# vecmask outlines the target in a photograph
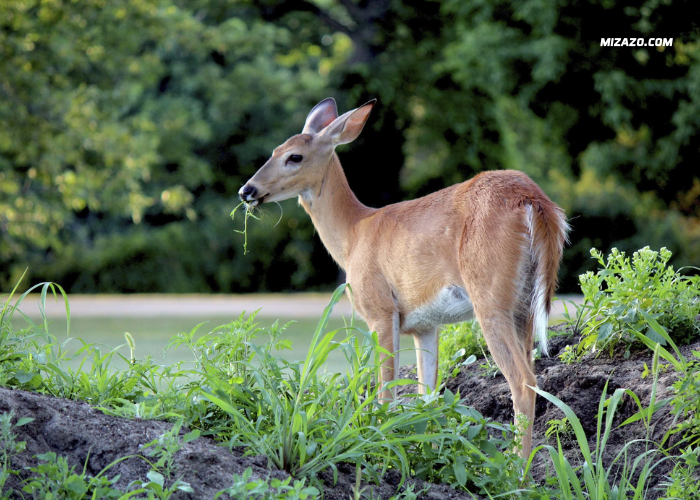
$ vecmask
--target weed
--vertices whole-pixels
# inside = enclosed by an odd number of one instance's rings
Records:
[[[558,356],[561,362],[565,364],[570,364],[576,362],[579,358],[577,351],[577,347],[572,345],[567,345],[563,349]]]
[[[399,408],[402,413],[410,412],[431,415],[432,417],[402,430],[408,438],[412,432],[421,437],[407,449],[410,463],[415,477],[432,482],[442,482],[457,488],[473,489],[483,494],[506,491],[519,483],[522,464],[514,449],[519,437],[515,425],[504,425],[488,421],[477,411],[462,404],[458,396],[445,388],[443,396],[416,398],[407,405]]]
[[[676,427],[671,430],[669,435],[678,434],[685,435],[686,445],[697,446],[700,442],[700,360],[700,352],[694,351],[691,355],[696,359],[687,363],[685,372],[679,380],[674,383],[672,387],[675,394],[672,403],[674,412],[681,420]]]
[[[700,484],[698,481],[698,473],[700,470],[700,447],[687,447],[682,453],[674,467],[670,476],[667,481],[661,483],[660,486],[666,487],[664,494],[660,500],[680,500],[700,498]]]
[[[0,414],[0,461],[3,472],[9,470],[11,458],[25,450],[26,442],[17,442],[17,436],[13,431],[14,428],[23,426],[33,421],[33,418],[25,417],[18,419],[16,423],[11,424],[15,414],[11,411]]]
[[[225,494],[238,500],[316,500],[320,494],[319,490],[311,486],[305,486],[305,479],[300,480],[296,480],[290,485],[292,479],[291,477],[281,480],[274,478],[270,480],[251,480],[252,472],[252,468],[247,468],[241,476],[233,474],[233,485],[217,493],[213,499],[216,499]]]
[[[554,301],[561,301],[563,306],[563,316],[566,324],[572,328],[572,335],[577,336],[581,335],[583,326],[587,317],[588,311],[590,308],[585,300],[583,305],[579,305],[572,301],[561,299],[555,297]],[[573,307],[573,314],[569,312],[569,305]]]
[[[194,492],[190,484],[179,479],[174,482],[170,487],[166,486],[164,476],[155,470],[152,470],[147,473],[147,481],[137,480],[133,481],[129,484],[128,489],[133,491],[119,498],[125,500],[134,496],[146,493],[148,499],[167,500],[178,491],[190,493]]]
[[[633,254],[631,259],[614,247],[606,261],[599,250],[592,249],[591,254],[603,267],[596,273],[589,272],[579,277],[585,303],[581,306],[586,318],[583,330],[583,337],[579,347],[579,355],[597,346],[608,346],[611,350],[621,340],[626,347],[625,356],[629,356],[629,346],[637,338],[630,331],[638,330],[655,342],[665,345],[665,339],[648,326],[645,316],[650,316],[657,321],[676,343],[685,344],[700,336],[700,325],[695,319],[700,312],[700,277],[684,277],[667,264],[672,254],[664,247],[658,252],[645,247]]]
[[[479,366],[482,371],[486,377],[492,378],[501,373],[500,369],[493,360],[492,356],[486,355],[484,359],[485,362],[480,364]]]
[[[486,345],[482,335],[480,326],[477,321],[469,321],[461,323],[445,325],[440,332],[439,355],[440,372],[443,379],[456,376],[459,372],[459,366],[473,363],[478,355],[485,355],[485,351]]]
[[[298,363],[287,363],[271,355],[270,351],[251,345],[252,353],[256,356],[257,366],[251,364],[252,360],[240,361],[239,374],[252,374],[251,385],[244,384],[247,377],[238,375],[238,383],[230,384],[227,379],[218,378],[207,368],[202,374],[209,388],[203,395],[232,419],[218,433],[229,433],[234,443],[248,445],[251,452],[266,454],[274,466],[297,477],[315,477],[317,473],[329,467],[337,473],[335,464],[341,461],[374,460],[387,464],[396,464],[405,472],[405,454],[400,443],[390,435],[391,428],[399,423],[395,420],[386,422],[372,421],[368,411],[377,399],[380,388],[371,383],[378,369],[378,360],[371,358],[369,346],[361,347],[357,339],[341,344],[332,341],[336,331],[323,334],[330,312],[345,290],[343,285],[337,289],[316,330],[306,360]],[[336,373],[323,376],[319,374],[330,352],[342,347],[353,368],[345,377]],[[376,359],[380,355],[378,349],[374,351]],[[379,346],[374,333],[375,345]]]
[[[463,487],[469,486],[495,491],[498,486],[519,477],[517,457],[509,452],[513,447],[512,428],[488,422],[477,412],[462,405],[458,397],[446,390],[444,395],[415,396],[391,403],[379,402],[379,357],[382,352],[376,333],[357,331],[356,335],[339,342],[333,340],[338,331],[324,332],[332,309],[344,292],[345,285],[336,290],[317,327],[306,359],[301,362],[286,362],[273,354],[273,347],[279,347],[274,328],[270,343],[260,347],[249,342],[258,329],[251,320],[245,321],[242,317],[215,336],[203,337],[195,341],[191,335],[180,336],[174,343],[187,346],[195,352],[200,380],[197,385],[203,396],[214,407],[203,407],[199,414],[206,412],[207,432],[228,437],[232,446],[245,446],[249,454],[266,454],[272,466],[288,472],[294,477],[315,479],[322,470],[329,469],[337,476],[337,463],[352,462],[369,474],[369,482],[377,482],[388,468],[398,469],[404,478],[410,474]],[[339,349],[349,363],[346,374],[320,373],[329,354]],[[489,431],[502,434],[499,439],[489,437]],[[408,381],[394,381],[391,386],[412,383]],[[228,338],[229,332],[237,332],[236,338]]]
[[[313,499],[319,494],[312,481],[327,468],[336,475],[339,462],[355,463],[358,471],[357,496],[372,497],[373,490],[361,484],[377,483],[387,469],[397,469],[404,477],[413,476],[493,497],[543,498],[548,494],[522,484],[523,462],[514,452],[520,431],[517,426],[495,424],[461,402],[459,395],[446,390],[424,396],[410,395],[391,403],[379,401],[378,369],[381,350],[376,333],[356,331],[356,335],[337,341],[340,331],[326,332],[328,316],[345,289],[340,286],[320,320],[306,359],[297,363],[282,360],[276,353],[290,344],[280,338],[285,326],[258,327],[254,314],[233,321],[198,337],[202,325],[172,338],[169,348],[186,347],[196,356],[193,369],[157,366],[150,358],[139,360],[134,337],[127,336],[129,357],[81,341],[76,357],[82,361],[77,368],[70,368],[67,345],[49,334],[47,322],[15,332],[7,319],[19,305],[3,305],[0,341],[0,383],[92,402],[106,413],[137,418],[169,418],[176,422],[171,430],[143,447],[152,469],[145,479],[132,482],[127,493],[116,492],[102,471],[95,479],[74,470],[59,456],[44,454],[25,487],[34,489],[45,498],[90,498],[168,498],[177,491],[193,491],[181,478],[170,484],[169,478],[175,473],[173,457],[183,444],[197,435],[197,431],[180,437],[181,425],[218,437],[233,446],[244,445],[250,454],[265,454],[273,466],[290,472],[292,480],[251,480],[252,475],[234,476],[234,485],[220,493],[253,500]],[[649,430],[654,413],[670,400],[655,401],[659,371],[669,366],[681,373],[673,408],[683,420],[675,432],[688,433],[684,446],[697,444],[700,390],[697,362],[683,359],[655,308],[637,304],[638,321],[626,323],[624,340],[634,339],[654,349],[654,362],[645,370],[655,378],[650,403],[646,409],[631,391],[617,390],[608,401],[601,397],[596,448],[591,453],[578,421],[569,408],[562,420],[552,422],[547,437],[556,437],[557,446],[543,446],[554,462],[559,498],[643,498],[648,479],[658,463],[653,461],[656,452],[644,438],[631,443],[609,464],[602,461],[613,417],[623,394],[629,394],[640,410],[621,425],[642,421]],[[450,374],[456,364],[471,363],[484,347],[475,322],[446,328],[440,354],[448,366],[441,366],[441,373]],[[569,427],[581,451],[582,465],[577,471],[563,455],[561,441]],[[6,465],[20,448],[12,432],[11,415],[0,418]],[[332,351],[342,352],[349,365],[344,373],[323,373],[323,366]],[[608,299],[621,301],[608,286],[598,300],[601,305]],[[613,467],[620,467],[623,473],[617,484],[611,484]],[[595,318],[590,300],[585,311],[586,326]],[[687,448],[679,464],[691,464],[693,458]],[[259,346],[253,342],[261,335],[269,335],[269,341]],[[636,457],[630,457],[634,445],[647,448]],[[396,498],[414,498],[413,490],[407,489]],[[564,404],[540,391],[542,395],[564,410]],[[671,479],[686,480],[679,467]],[[413,382],[396,380],[392,386]],[[124,363],[124,368],[115,369],[115,362]]]
[[[573,429],[568,419],[565,417],[559,420],[554,419],[547,422],[547,428],[545,432],[545,436],[549,441],[553,436],[559,439],[563,437],[570,437],[573,433]]]
[[[35,456],[39,461],[38,465],[29,471],[34,474],[26,483],[22,491],[31,494],[31,498],[39,500],[79,500],[89,498],[109,499],[122,497],[122,493],[111,486],[120,478],[108,479],[100,474],[95,477],[87,476],[85,470],[86,464],[81,474],[75,473],[75,466],[69,467],[65,457],[59,456],[52,452]]]
[[[538,446],[532,453],[527,465],[529,467],[536,452],[543,448],[547,450],[553,463],[559,488],[558,498],[566,499],[623,500],[628,499],[641,500],[647,497],[649,481],[655,468],[668,458],[654,460],[653,456],[659,452],[647,439],[630,440],[608,465],[604,464],[605,449],[613,427],[614,416],[623,394],[631,396],[640,409],[638,413],[624,421],[619,428],[642,419],[648,432],[653,414],[662,406],[663,402],[657,404],[655,397],[658,380],[659,364],[662,347],[656,343],[653,362],[654,379],[648,408],[642,407],[639,399],[632,391],[618,388],[608,400],[607,395],[607,382],[599,400],[595,449],[591,452],[588,441],[578,418],[570,408],[556,397],[535,387],[531,388],[562,410],[572,429],[582,456],[583,464],[578,475],[564,454],[559,436],[557,434],[557,448],[547,445]],[[632,446],[645,446],[646,450],[640,453],[632,460],[628,455]],[[611,484],[614,467],[619,475],[616,484]]]
[[[154,457],[158,460],[150,465],[157,471],[162,472],[169,480],[175,470],[174,461],[174,455],[182,448],[183,444],[193,441],[199,437],[200,433],[197,429],[185,434],[181,439],[179,435],[182,425],[182,418],[170,430],[142,447],[143,450],[149,450],[145,453],[150,457]]]
[[[33,421],[33,418],[25,417],[19,419],[13,424],[14,412],[5,412],[0,415],[0,464],[1,468],[0,473],[0,490],[5,498],[4,488],[7,480],[11,474],[18,474],[18,471],[11,469],[11,459],[22,452],[26,449],[26,441],[17,441],[17,436],[13,431],[14,428],[23,426]],[[7,496],[13,492],[6,492]]]
[[[67,328],[70,328],[70,311],[65,291],[58,285],[51,283],[41,283],[30,288],[19,297],[13,305],[12,300],[21,281],[20,279],[6,300],[0,303],[1,308],[0,313],[0,384],[36,390],[40,387],[42,378],[38,372],[37,365],[43,363],[54,355],[53,345],[46,345],[45,339],[48,334],[48,322],[44,314],[46,297],[49,290],[57,297],[57,290],[62,294],[66,305]],[[21,302],[29,293],[41,287],[41,293],[40,309],[43,317],[43,330],[33,322],[18,309]],[[22,315],[27,323],[28,327],[19,331],[14,330],[12,320],[16,313]]]
[[[415,491],[413,484],[407,484],[404,490],[395,495],[388,500],[415,500],[428,492],[431,486],[424,486],[420,491]]]

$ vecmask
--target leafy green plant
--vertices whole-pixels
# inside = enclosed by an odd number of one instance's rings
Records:
[[[685,436],[687,444],[693,446],[700,445],[700,352],[693,350],[692,355],[694,359],[685,364],[686,370],[679,379],[672,386],[674,393],[674,397],[672,403],[675,415],[681,420],[675,427],[669,431],[669,435],[676,434],[680,434]]]
[[[1,309],[0,314],[0,384],[31,389],[37,389],[41,384],[41,376],[38,372],[37,366],[53,355],[53,348],[46,345],[45,339],[49,332],[48,321],[44,313],[47,294],[50,290],[56,298],[58,290],[65,301],[67,324],[67,332],[70,327],[70,312],[67,296],[64,291],[59,285],[51,283],[42,283],[32,286],[17,299],[13,305],[12,300],[24,276],[17,282],[7,298],[0,302]],[[43,318],[43,330],[18,309],[22,301],[30,292],[41,288],[39,308]],[[27,323],[27,327],[18,331],[13,327],[12,320],[16,313],[21,315]]]
[[[571,345],[567,345],[562,350],[558,356],[561,362],[565,364],[570,364],[576,362],[579,358],[577,351],[577,346]]]
[[[26,441],[17,441],[17,436],[13,431],[14,428],[23,426],[33,421],[33,418],[25,417],[20,418],[13,424],[14,415],[13,410],[9,412],[3,412],[0,416],[0,493],[3,499],[13,491],[8,492],[4,492],[5,483],[11,474],[18,474],[19,471],[11,469],[11,458],[23,452],[26,448]]]
[[[545,437],[550,440],[553,436],[560,440],[563,437],[568,437],[573,434],[573,430],[570,423],[566,417],[562,417],[564,418],[558,420],[554,419],[547,422],[547,428],[545,432]]]
[[[417,398],[398,408],[401,412],[432,413],[434,417],[402,429],[406,436],[415,433],[422,438],[407,446],[409,463],[415,477],[432,482],[446,483],[453,487],[476,491],[481,494],[502,492],[517,486],[521,478],[522,463],[516,452],[516,445],[519,441],[519,433],[514,425],[505,425],[489,421],[477,411],[464,405],[458,396],[445,388],[443,395],[430,398]]]
[[[270,352],[251,345],[258,364],[255,368],[250,361],[241,362],[253,376],[254,385],[246,386],[244,377],[239,377],[239,384],[230,384],[229,379],[221,380],[206,368],[203,374],[210,389],[203,396],[228,414],[231,419],[227,429],[218,431],[228,432],[235,444],[247,444],[251,452],[266,454],[274,466],[297,477],[315,477],[317,473],[329,467],[337,473],[336,464],[341,461],[372,460],[385,463],[384,467],[395,464],[404,471],[406,459],[401,444],[390,435],[390,428],[406,421],[404,417],[382,422],[369,416],[368,411],[377,399],[380,391],[372,382],[377,373],[379,349],[374,350],[374,362],[370,364],[370,349],[361,348],[357,340],[343,344],[332,342],[336,331],[323,334],[332,309],[346,288],[342,286],[336,290],[317,327],[307,356],[303,363],[287,363],[271,356]],[[323,376],[319,373],[330,353],[341,346],[351,365],[351,371],[344,377],[336,373]],[[376,332],[373,336],[377,347]]]
[[[378,370],[381,348],[376,334],[355,329],[355,335],[336,341],[341,331],[326,332],[328,317],[345,289],[340,286],[317,326],[306,360],[288,363],[276,354],[290,345],[279,337],[285,328],[277,323],[267,328],[259,327],[252,313],[199,336],[200,325],[173,338],[169,347],[188,347],[195,356],[194,368],[156,366],[151,359],[138,360],[135,339],[127,340],[131,354],[126,358],[98,346],[82,343],[78,355],[84,363],[72,368],[66,365],[72,355],[45,330],[28,342],[15,330],[8,337],[6,365],[9,384],[19,384],[16,375],[18,368],[40,378],[36,390],[91,401],[107,413],[138,418],[175,418],[174,428],[143,448],[152,469],[144,480],[133,481],[122,498],[142,497],[164,499],[179,491],[192,491],[184,480],[168,481],[175,472],[173,457],[182,444],[200,432],[179,436],[182,425],[216,436],[234,446],[245,446],[249,454],[265,454],[273,466],[291,473],[290,481],[249,481],[251,476],[234,477],[234,484],[222,494],[249,495],[250,499],[314,498],[313,480],[326,468],[336,473],[339,462],[356,463],[358,474],[357,495],[371,497],[372,489],[361,485],[375,483],[389,469],[399,470],[404,477],[412,476],[485,495],[542,498],[547,494],[523,484],[523,461],[517,456],[518,426],[495,424],[461,402],[459,395],[446,390],[425,396],[409,395],[391,403],[379,401]],[[609,400],[601,397],[596,448],[591,452],[581,438],[573,412],[553,425],[557,446],[544,446],[554,463],[558,485],[563,498],[614,498],[643,498],[648,478],[656,467],[654,447],[644,439],[636,440],[605,465],[602,460],[614,414],[623,394],[616,391]],[[648,372],[655,377],[650,404],[645,408],[633,393],[626,391],[640,410],[621,425],[642,421],[649,429],[654,413],[669,401],[656,401],[656,385],[663,361],[680,372],[686,386],[678,385],[676,407],[686,422],[697,414],[695,362],[683,359],[674,341],[652,314],[640,309],[640,323],[630,326],[627,334],[654,350],[654,360]],[[54,469],[35,470],[33,481],[57,481],[80,496],[83,483],[88,493],[98,487],[110,488],[102,473],[93,481],[62,462]],[[445,348],[452,350],[452,360],[463,363],[481,350],[477,323],[456,327]],[[564,458],[561,442],[565,419],[581,452],[583,466],[577,469]],[[349,364],[344,373],[324,373],[323,367],[331,352],[341,352]],[[613,468],[622,469],[621,479],[612,484]],[[633,446],[646,447],[646,451],[632,457]],[[653,339],[650,331],[665,342],[668,350]],[[20,357],[11,358],[15,348],[25,349]],[[269,341],[258,345],[258,336],[269,335]],[[43,493],[56,493],[45,484]],[[396,380],[391,386],[413,382]],[[693,425],[684,429],[694,436]]]
[[[147,472],[147,481],[139,480],[132,481],[129,485],[127,489],[137,488],[119,498],[125,500],[134,496],[146,493],[148,500],[167,500],[178,491],[190,493],[194,492],[190,484],[179,479],[174,482],[170,487],[166,486],[164,475],[154,470]]]
[[[111,486],[120,478],[107,479],[102,473],[95,477],[88,476],[86,472],[87,462],[81,474],[75,473],[75,466],[69,466],[65,457],[59,456],[52,452],[35,456],[39,461],[38,466],[29,469],[33,476],[28,480],[23,488],[24,492],[31,494],[31,498],[38,500],[79,500],[89,498],[109,499],[122,497],[122,493]]]
[[[182,419],[180,419],[171,429],[152,441],[144,445],[142,449],[147,450],[146,455],[158,459],[150,465],[157,471],[162,473],[169,479],[172,475],[175,469],[174,462],[174,455],[180,450],[184,444],[195,440],[199,437],[200,433],[197,429],[187,433],[180,437],[179,434],[182,427]]]
[[[66,317],[70,325],[70,310],[65,292],[60,286],[50,283],[36,284],[12,303],[19,281],[10,296],[1,304],[0,321],[0,385],[36,391],[67,398],[84,400],[111,414],[136,418],[180,418],[193,395],[182,390],[182,385],[187,382],[185,373],[179,369],[180,364],[173,366],[159,366],[149,357],[142,360],[135,357],[135,342],[131,334],[124,334],[131,351],[128,359],[117,352],[120,347],[104,349],[99,344],[89,344],[79,339],[68,338],[60,343],[50,332],[48,320],[44,314],[48,292],[61,293],[66,305]],[[38,288],[41,290],[39,305],[42,321],[38,326],[19,308],[28,293]],[[15,328],[21,322],[12,320],[21,315],[27,326],[20,329]],[[78,343],[78,348],[73,351],[70,347]],[[121,369],[116,366],[117,362],[123,362]]]
[[[553,299],[562,303],[564,323],[572,328],[572,335],[580,335],[587,316],[588,307],[586,307],[584,301],[584,306],[579,305],[573,301],[556,298]],[[570,305],[573,308],[571,313],[569,309]]]
[[[361,332],[341,342],[333,341],[337,331],[324,333],[330,311],[345,290],[341,286],[335,293],[316,330],[307,358],[302,362],[289,363],[274,355],[273,351],[288,346],[277,338],[281,330],[276,324],[269,330],[271,341],[260,347],[252,343],[259,330],[253,321],[254,316],[246,320],[242,316],[236,321],[195,340],[194,331],[179,335],[170,345],[190,347],[195,356],[199,381],[193,380],[190,386],[202,392],[204,401],[199,401],[196,419],[205,431],[220,436],[228,436],[232,445],[245,445],[250,453],[267,455],[272,465],[297,477],[314,477],[327,467],[336,472],[336,463],[343,461],[355,462],[373,475],[370,479],[376,481],[387,467],[398,468],[405,476],[424,463],[412,463],[413,443],[427,443],[427,448],[437,447],[448,471],[454,471],[454,457],[461,461],[469,454],[474,456],[469,465],[491,461],[488,451],[498,450],[497,441],[489,442],[487,425],[464,407],[448,392],[448,402],[436,394],[427,399],[413,398],[411,403],[380,403],[378,398],[381,387],[377,387],[379,358],[381,351],[376,334]],[[349,367],[346,374],[322,374],[321,370],[329,354],[338,348],[346,357]],[[474,426],[468,434],[482,440],[478,446],[471,446],[461,434],[470,425]],[[503,450],[511,448],[512,442],[507,440],[500,446]],[[458,467],[456,483],[464,476]],[[455,453],[460,447],[470,453]],[[449,422],[452,427],[443,429]]]
[[[439,368],[442,379],[456,376],[459,372],[459,366],[473,363],[478,356],[482,355],[486,356],[486,345],[482,335],[480,326],[477,321],[468,321],[466,322],[447,325],[443,327],[440,334],[439,353]]]
[[[419,491],[415,491],[415,488],[413,484],[407,484],[403,491],[400,492],[396,495],[391,497],[389,500],[415,500],[422,495],[428,492],[431,486],[425,486]]]
[[[26,442],[17,442],[17,436],[13,431],[14,428],[23,426],[33,421],[34,418],[25,417],[19,418],[13,425],[14,411],[4,412],[0,415],[0,464],[3,471],[7,471],[10,467],[11,458],[25,450]]]
[[[26,481],[22,491],[31,494],[31,498],[38,500],[80,500],[89,498],[96,499],[111,499],[116,498],[124,500],[137,496],[151,500],[167,500],[177,491],[193,493],[191,486],[180,479],[174,481],[172,485],[167,486],[164,475],[155,470],[148,471],[146,481],[138,480],[132,481],[127,487],[128,494],[112,487],[121,477],[118,475],[109,480],[105,474],[113,465],[133,457],[129,456],[122,457],[116,460],[103,469],[98,475],[93,477],[86,474],[87,460],[81,473],[76,473],[75,466],[69,466],[65,457],[59,456],[53,451],[35,456],[39,461],[38,466],[28,469],[33,474]]]
[[[182,332],[174,336],[169,343],[166,349],[177,348],[183,345],[189,349],[196,359],[195,370],[191,374],[205,373],[210,376],[227,381],[232,384],[239,384],[247,386],[254,382],[254,375],[257,370],[251,367],[250,362],[256,356],[262,359],[267,359],[273,350],[278,351],[291,348],[290,340],[279,339],[287,325],[281,325],[277,322],[267,329],[259,328],[255,320],[257,312],[252,313],[247,318],[244,311],[237,319],[227,324],[215,328],[210,332],[195,338],[203,323],[196,326],[189,332]],[[271,339],[261,346],[256,346],[253,342],[262,333],[267,333]]]
[[[700,277],[684,277],[667,265],[672,253],[664,247],[658,252],[645,247],[633,254],[631,259],[617,249],[613,249],[607,259],[597,249],[591,249],[591,254],[602,267],[597,273],[589,272],[580,277],[581,288],[584,295],[584,302],[581,307],[585,314],[585,322],[583,326],[583,338],[579,346],[579,355],[598,346],[608,346],[612,349],[621,340],[626,346],[626,355],[629,355],[629,344],[638,339],[631,330],[640,331],[650,339],[663,345],[666,341],[651,328],[644,315],[650,316],[657,321],[675,342],[683,344],[700,337],[700,325],[695,319],[700,313]]]
[[[478,488],[485,491],[496,491],[505,484],[516,485],[520,478],[518,457],[512,451],[516,437],[512,428],[489,422],[474,410],[464,406],[450,390],[421,397],[415,395],[390,403],[378,400],[382,387],[376,384],[381,350],[376,333],[359,332],[340,342],[333,341],[337,331],[324,333],[331,310],[346,288],[342,286],[336,290],[317,327],[307,357],[303,362],[289,363],[273,355],[270,347],[238,344],[236,348],[250,354],[249,358],[226,351],[236,362],[227,364],[227,371],[215,361],[210,367],[203,356],[198,357],[202,372],[204,397],[229,417],[225,420],[210,418],[211,432],[219,436],[230,436],[231,445],[244,445],[250,454],[266,454],[272,465],[297,477],[316,478],[319,472],[329,468],[336,474],[338,462],[353,462],[368,475],[367,480],[375,483],[388,467],[398,469],[404,477],[409,474],[462,487]],[[328,356],[333,350],[340,350],[349,364],[345,374],[320,372]],[[186,339],[180,340],[204,353],[210,340],[198,346]],[[391,386],[414,383],[410,381],[394,381]],[[245,332],[254,326],[239,324]],[[489,432],[503,435],[499,438],[491,437]]]
[[[667,487],[661,500],[680,500],[700,498],[700,484],[698,481],[698,472],[700,469],[700,447],[694,447],[689,446],[682,453],[675,465],[668,480],[659,485]]]
[[[281,480],[274,478],[268,480],[258,479],[251,479],[252,473],[252,468],[247,468],[241,476],[233,474],[233,485],[217,493],[214,498],[216,499],[225,494],[238,500],[316,500],[320,494],[319,490],[311,486],[305,486],[305,479],[295,480],[291,485],[292,477]]]

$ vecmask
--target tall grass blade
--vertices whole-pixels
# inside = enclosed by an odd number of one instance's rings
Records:
[[[538,394],[551,402],[561,410],[563,411],[570,423],[573,429],[583,457],[585,462],[593,463],[592,457],[586,436],[579,419],[578,418],[571,408],[555,396],[536,387],[528,386]]]
[[[672,347],[676,354],[679,360],[683,363],[685,363],[685,359],[676,345],[662,326],[647,312],[640,308],[639,312],[644,318],[652,329],[666,341]]]

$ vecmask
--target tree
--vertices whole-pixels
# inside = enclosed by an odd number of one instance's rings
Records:
[[[248,255],[227,216],[236,203],[237,188],[268,158],[270,149],[300,130],[309,107],[331,94],[345,111],[376,97],[380,101],[362,138],[340,152],[351,186],[363,202],[374,207],[430,192],[490,169],[516,168],[533,177],[572,218],[572,246],[564,253],[563,289],[574,289],[578,275],[590,267],[589,247],[635,249],[645,245],[670,247],[679,265],[700,259],[700,175],[698,171],[698,82],[700,41],[693,2],[686,0],[649,0],[636,9],[615,1],[585,2],[554,0],[304,0],[236,2],[221,0],[87,0],[79,3],[12,0],[0,5],[0,115],[6,126],[0,132],[0,257],[4,285],[12,283],[28,264],[36,278],[57,280],[77,291],[238,291],[304,289],[326,286],[337,279],[337,269],[315,237],[309,219],[289,202],[279,225],[275,206],[263,223],[250,224]],[[641,38],[674,37],[673,47],[601,47],[600,38],[612,36]]]
[[[346,9],[338,18],[351,17],[346,32],[356,44],[357,63],[349,67],[338,66],[332,78],[358,102],[377,95],[389,119],[379,118],[371,149],[374,162],[356,160],[355,183],[351,166],[346,167],[352,184],[362,190],[362,178],[390,187],[400,175],[402,192],[386,199],[420,195],[469,178],[484,169],[513,168],[527,172],[572,216],[572,248],[565,253],[564,288],[575,288],[578,275],[592,265],[588,251],[592,245],[633,250],[648,244],[672,248],[679,264],[696,263],[700,257],[700,179],[698,138],[698,88],[700,41],[695,2],[681,0],[660,2],[651,0],[636,9],[621,2],[566,2],[547,0],[469,0],[378,2],[371,12],[372,36],[368,36],[367,2],[342,1],[335,6]],[[602,48],[601,37],[619,36],[646,40],[673,35],[673,47]],[[386,171],[386,179],[376,173]]]
[[[235,194],[244,179],[269,152],[269,145],[291,133],[295,121],[314,100],[326,79],[318,73],[319,64],[334,64],[333,47],[312,56],[289,47],[289,30],[273,26],[248,13],[247,6],[228,7],[228,2],[184,2],[180,5],[164,0],[90,0],[82,2],[41,2],[33,0],[14,0],[0,4],[0,117],[6,125],[0,132],[0,192],[0,227],[3,233],[0,248],[5,285],[14,282],[28,263],[35,276],[62,280],[67,286],[85,290],[205,290],[230,287],[250,279],[256,265],[246,258],[248,270],[219,283],[212,276],[219,272],[206,265],[197,270],[206,240],[209,254],[222,252],[222,245],[212,245],[222,232],[231,242],[223,247],[236,256],[228,214],[235,205]],[[164,256],[174,240],[193,251],[198,257]],[[272,230],[271,240],[281,240],[289,234]],[[215,214],[230,225],[227,229],[210,218]],[[123,274],[106,272],[115,267]],[[246,290],[260,285],[252,281]]]

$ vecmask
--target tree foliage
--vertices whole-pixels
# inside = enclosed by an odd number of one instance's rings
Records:
[[[700,41],[694,3],[688,0],[649,0],[635,8],[618,1],[578,2],[559,0],[369,0],[257,1],[196,0],[9,0],[0,4],[0,151],[0,280],[11,283],[27,265],[34,277],[59,281],[74,291],[239,291],[305,289],[328,285],[337,279],[337,271],[300,209],[286,202],[282,219],[274,205],[263,221],[252,225],[247,256],[228,216],[240,186],[264,161],[272,148],[300,129],[308,108],[326,96],[335,95],[341,109],[349,109],[376,96],[380,102],[364,136],[340,153],[351,185],[363,202],[376,207],[465,180],[483,169],[514,168],[529,173],[572,218],[572,247],[564,254],[563,287],[575,287],[577,275],[593,266],[587,250],[591,247],[631,250],[647,245],[672,249],[678,264],[700,261],[700,127]],[[601,47],[600,37],[673,38],[673,47]]]

